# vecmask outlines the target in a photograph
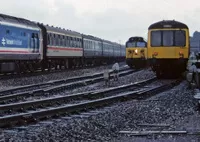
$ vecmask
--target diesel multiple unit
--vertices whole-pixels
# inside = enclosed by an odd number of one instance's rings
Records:
[[[186,70],[186,67],[189,56],[190,51],[189,40],[189,29],[187,25],[183,23],[173,20],[169,20],[165,21],[160,21],[149,26],[148,31],[148,59],[149,63],[153,70],[154,71],[155,71],[157,76],[160,77],[168,75],[179,75]]]

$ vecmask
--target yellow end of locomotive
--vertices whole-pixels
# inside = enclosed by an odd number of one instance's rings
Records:
[[[147,61],[147,42],[141,37],[131,37],[126,43],[126,63],[132,68],[141,68],[145,66]]]

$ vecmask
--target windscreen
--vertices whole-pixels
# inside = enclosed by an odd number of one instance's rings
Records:
[[[185,46],[186,44],[186,40],[185,31],[181,30],[161,30],[159,31],[152,31],[151,34],[151,45],[152,47],[167,46],[167,47],[170,46]]]

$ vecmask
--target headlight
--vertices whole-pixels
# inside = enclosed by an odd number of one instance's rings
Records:
[[[135,53],[138,53],[138,49],[137,50],[136,48]]]

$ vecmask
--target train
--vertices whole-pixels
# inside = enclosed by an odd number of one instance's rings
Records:
[[[27,19],[0,14],[0,37],[1,41],[0,52],[0,73],[11,72],[18,72],[18,73],[30,71],[34,71],[38,69],[45,71],[46,69],[51,70],[52,68],[59,69],[63,67],[66,69],[71,68],[94,65],[99,64],[107,63],[115,61],[121,61],[125,60],[125,45],[120,44],[89,35],[84,34],[74,31],[58,27],[56,27],[37,22],[31,21]]]
[[[164,20],[151,24],[148,29],[148,41],[147,48],[148,62],[154,72],[156,72],[156,77],[161,78],[167,76],[175,76],[177,77],[181,75],[186,69],[190,51],[190,43],[189,29],[187,25],[178,21],[172,20]]]
[[[147,43],[144,39],[143,37],[135,36],[134,37],[130,37],[126,43],[126,61],[127,65],[131,68],[139,69],[140,68],[144,68],[147,64]]]

